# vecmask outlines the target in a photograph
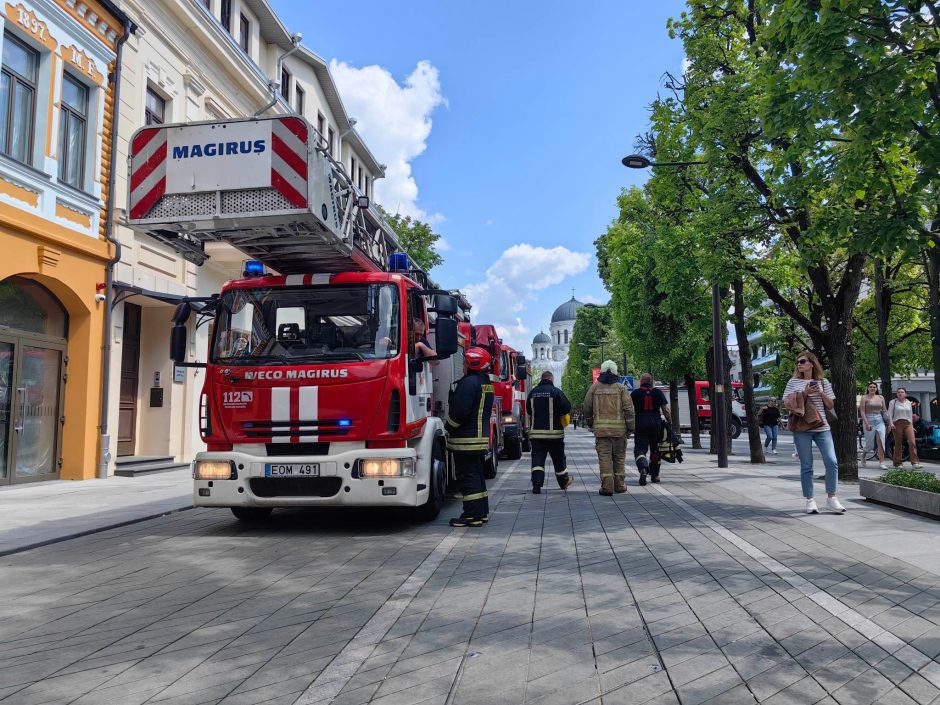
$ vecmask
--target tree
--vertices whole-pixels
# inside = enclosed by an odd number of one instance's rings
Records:
[[[409,216],[403,216],[399,214],[391,215],[384,213],[386,220],[395,232],[403,249],[415,263],[428,273],[433,267],[443,264],[443,259],[435,249],[435,245],[440,239],[440,235],[432,231],[430,225]]]

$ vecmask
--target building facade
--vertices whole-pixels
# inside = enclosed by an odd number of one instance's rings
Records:
[[[354,121],[347,115],[325,61],[300,43],[300,37],[289,32],[265,0],[118,0],[120,6],[140,27],[124,48],[118,175],[115,194],[117,233],[121,247],[120,260],[114,268],[107,425],[102,434],[103,464],[109,471],[188,462],[202,447],[198,429],[198,407],[204,371],[174,366],[169,358],[171,315],[182,296],[207,296],[219,291],[225,281],[241,275],[245,256],[222,242],[206,245],[207,262],[198,266],[155,239],[125,227],[127,196],[127,153],[134,132],[147,125],[294,113],[306,116],[325,146],[370,197],[374,180],[384,171],[353,128]],[[205,361],[209,326],[191,322],[189,359]]]
[[[539,374],[545,371],[550,371],[554,374],[554,385],[560,387],[568,357],[578,309],[585,305],[573,296],[570,300],[562,304],[555,309],[551,318],[548,335],[542,331],[532,340],[532,368]]]
[[[0,245],[4,254],[0,263],[0,485],[50,479],[83,479],[95,476],[100,417],[103,326],[106,308],[100,289],[112,251],[107,240],[115,80],[121,44],[133,27],[115,6],[105,0],[20,0],[0,5]]]

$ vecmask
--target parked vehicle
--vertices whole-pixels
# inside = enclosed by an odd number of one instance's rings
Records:
[[[746,424],[747,413],[742,402],[741,396],[744,385],[740,382],[731,382],[728,387],[732,396],[732,416],[728,435],[733,439],[737,439],[741,434]],[[710,389],[708,381],[695,381],[696,411],[698,417],[700,429],[707,432],[710,428],[712,415],[710,397]],[[679,424],[682,429],[690,429],[691,421],[691,415],[689,411],[688,395],[686,385],[679,385]],[[660,386],[668,396],[668,387]]]

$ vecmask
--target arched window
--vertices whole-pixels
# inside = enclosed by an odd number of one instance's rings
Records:
[[[568,339],[568,332],[567,328],[564,332],[564,343],[567,344],[568,344],[569,340]]]
[[[4,327],[62,339],[67,338],[68,317],[65,309],[57,299],[43,286],[31,280],[22,277],[12,276],[0,282],[0,328]]]

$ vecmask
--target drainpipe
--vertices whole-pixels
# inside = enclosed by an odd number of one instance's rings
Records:
[[[117,169],[118,149],[118,127],[119,123],[122,56],[123,46],[131,34],[136,31],[136,25],[128,19],[124,19],[124,33],[117,43],[114,77],[115,86],[113,103],[111,159],[108,189],[108,206],[105,233],[106,240],[114,246],[114,256],[107,262],[105,284],[105,315],[103,335],[102,392],[100,426],[100,455],[97,475],[99,479],[107,479],[111,456],[108,424],[109,412],[109,398],[111,359],[111,339],[113,292],[114,266],[121,258],[121,245],[118,239],[114,237],[114,213],[115,209],[114,196]]]
[[[278,90],[280,86],[280,80],[282,73],[282,67],[284,59],[299,50],[302,37],[301,33],[294,33],[291,37],[292,48],[279,56],[276,63],[275,75],[274,79],[269,80],[268,84],[272,95],[271,101],[254,113],[254,117],[260,116],[277,103],[278,97]]]

